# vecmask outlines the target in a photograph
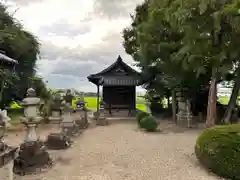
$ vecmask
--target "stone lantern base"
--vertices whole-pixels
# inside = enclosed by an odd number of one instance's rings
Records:
[[[51,124],[60,124],[62,120],[62,118],[58,117],[49,117],[49,120]]]
[[[49,117],[49,119],[50,123],[55,124],[60,124],[63,119],[61,116],[60,110],[53,110],[52,112],[52,116]]]
[[[70,147],[71,145],[71,143],[70,138],[62,133],[51,133],[50,135],[49,133],[46,143],[46,145],[49,149],[56,150],[66,149]]]
[[[62,132],[60,132],[64,134],[64,135],[69,137],[78,135],[79,133],[79,128],[75,122],[74,121],[72,122],[62,122]]]
[[[0,142],[0,168],[5,165],[9,162],[14,159],[16,151],[17,151],[17,148],[9,146],[2,142]]]
[[[85,129],[87,128],[89,124],[87,114],[88,113],[83,110],[78,109],[76,112],[76,114],[73,118],[73,119],[75,123],[79,128],[80,129]]]
[[[24,143],[20,145],[19,155],[18,156],[14,161],[13,171],[15,174],[22,175],[32,174],[44,168],[47,168],[51,166],[52,165],[52,161],[48,153],[45,149],[42,142],[38,141],[34,141],[30,142],[24,142]]]
[[[98,117],[96,124],[96,125],[101,126],[105,126],[109,124],[106,118],[104,117],[100,117],[102,116]]]
[[[76,125],[80,128],[78,129],[87,129],[89,125],[90,124],[86,121],[85,121],[84,117],[80,117],[79,119],[75,120]]]
[[[196,127],[196,123],[194,122],[193,115],[190,113],[178,113],[177,116],[177,124],[182,127],[191,128]]]

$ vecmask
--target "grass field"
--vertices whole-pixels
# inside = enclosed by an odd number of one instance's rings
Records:
[[[87,105],[86,105],[88,109],[95,110],[97,109],[97,97],[84,97],[84,99],[87,103]],[[137,97],[136,100],[136,108],[142,111],[146,111],[145,99],[141,97]],[[226,97],[222,97],[218,98],[218,100],[221,104],[226,105],[227,105],[230,98]],[[15,102],[13,102],[10,107],[13,108],[20,108],[22,107]],[[72,107],[75,108],[76,106],[75,101],[76,103],[76,99],[72,101]],[[163,103],[166,107],[167,105],[167,101],[168,100],[164,99],[164,103]],[[238,103],[239,105],[239,102]]]
[[[84,99],[87,103],[87,108],[92,110],[97,109],[97,97],[84,97]],[[145,100],[143,98],[139,97],[137,97],[136,100],[136,108],[142,111],[146,111],[145,102]],[[73,100],[72,106],[75,107],[76,107],[76,103],[75,105],[76,100]]]

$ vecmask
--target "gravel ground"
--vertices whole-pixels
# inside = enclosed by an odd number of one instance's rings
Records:
[[[161,132],[157,133],[146,133],[138,130],[135,123],[127,122],[113,123],[108,126],[88,128],[80,137],[74,138],[74,143],[73,147],[67,150],[55,151],[48,151],[55,162],[53,167],[47,171],[40,174],[21,177],[15,177],[16,180],[218,180],[218,178],[204,170],[198,163],[193,153],[194,143],[200,131],[194,130],[189,130],[185,131],[166,122],[161,123]],[[23,132],[11,133],[6,137],[6,141],[16,144],[20,143],[23,138]],[[7,166],[0,169],[0,176],[2,180],[10,180]],[[50,132],[58,130],[55,128],[42,128],[40,131],[42,138]]]

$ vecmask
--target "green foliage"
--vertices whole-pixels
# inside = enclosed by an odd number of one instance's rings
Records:
[[[30,78],[29,77],[30,81],[31,87],[35,89],[37,97],[39,97],[44,100],[47,100],[51,98],[52,97],[52,93],[50,89],[47,89],[46,85],[42,78],[37,76],[34,76]]]
[[[2,107],[7,106],[9,102],[15,99],[19,100],[23,98],[26,92],[25,92],[29,85],[31,80],[29,78],[35,74],[35,68],[36,62],[38,58],[40,45],[37,38],[29,32],[26,31],[18,21],[14,19],[13,15],[9,14],[5,6],[0,2],[0,49],[6,53],[6,55],[18,61],[18,65],[15,68],[15,73],[12,73],[6,70],[2,71],[1,76],[1,82],[0,84],[4,84],[4,86],[0,106]]]
[[[142,112],[140,112],[137,114],[136,119],[140,127],[140,121],[145,117],[149,116],[149,114],[145,112],[140,111]]]
[[[239,1],[223,1],[213,0],[209,1],[201,0],[145,0],[143,3],[137,6],[132,17],[132,24],[123,31],[124,44],[125,51],[132,56],[136,63],[141,68],[143,78],[145,82],[145,88],[150,92],[167,97],[167,93],[174,89],[188,89],[184,94],[190,99],[194,99],[203,88],[208,86],[211,79],[211,87],[215,87],[215,83],[225,79],[229,72],[239,65],[240,52],[238,48],[240,45],[240,24]],[[214,105],[209,106],[212,113],[214,115],[215,103],[211,103]],[[210,97],[215,101],[213,93]]]
[[[233,124],[235,125],[230,125],[216,126],[212,128],[206,130],[198,137],[195,148],[196,155],[202,164],[215,173],[220,176],[227,178],[236,179],[234,180],[240,179],[240,124]]]
[[[156,131],[158,125],[156,119],[152,116],[146,116],[140,120],[140,127],[144,129],[149,132],[153,132]]]

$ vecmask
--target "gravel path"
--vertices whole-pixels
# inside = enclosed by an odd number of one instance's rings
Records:
[[[36,175],[20,177],[15,177],[16,180],[217,180],[220,179],[202,169],[199,165],[193,153],[194,144],[199,132],[190,130],[184,132],[168,123],[161,123],[162,132],[158,133],[145,133],[138,130],[135,123],[124,122],[122,123],[115,123],[108,126],[91,128],[85,131],[80,137],[74,138],[74,143],[73,147],[67,150],[57,151],[49,151],[52,157],[55,161],[55,165],[49,171]],[[15,143],[19,143],[22,137],[22,132],[17,135],[11,134],[6,138],[9,142]],[[8,180],[7,166],[0,170],[1,179]],[[43,129],[40,134],[43,136],[54,130],[48,129]]]

